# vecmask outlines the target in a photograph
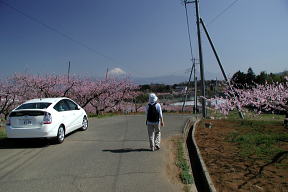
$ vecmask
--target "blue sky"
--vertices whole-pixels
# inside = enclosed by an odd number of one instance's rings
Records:
[[[148,77],[168,75],[188,75],[185,71],[191,66],[189,46],[184,5],[178,0],[92,0],[0,0],[0,78],[5,77],[17,72],[40,74],[50,73],[67,74],[68,61],[71,61],[71,73],[80,75],[101,77],[105,74],[107,67],[111,70],[117,67],[135,77]],[[270,72],[280,72],[288,69],[288,0],[239,0],[218,18],[211,23],[213,19],[235,0],[200,0],[200,13],[206,25],[218,51],[227,74],[231,76],[239,70],[246,72],[250,66],[257,75],[262,71]],[[203,32],[202,37],[204,57],[204,67],[207,79],[215,78],[212,74],[221,73]],[[194,5],[189,3],[188,7],[194,55],[197,56],[196,27]],[[1,2],[5,2],[19,11],[8,7]]]

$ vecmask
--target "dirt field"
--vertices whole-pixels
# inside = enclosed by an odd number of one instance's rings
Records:
[[[260,148],[259,155],[258,151],[251,147],[245,147],[245,143],[240,146],[240,143],[229,141],[229,136],[242,135],[254,132],[256,128],[259,131],[272,134],[276,133],[280,135],[288,134],[288,130],[283,127],[280,122],[269,125],[264,125],[253,127],[251,131],[251,126],[241,124],[241,121],[213,120],[206,120],[206,127],[203,122],[199,124],[195,135],[197,143],[200,149],[201,153],[217,191],[225,192],[238,191],[267,191],[288,192],[288,147],[287,136],[282,142],[273,143],[271,152],[265,153],[263,152],[264,148]],[[213,124],[211,128],[208,128],[207,123]],[[258,145],[262,147],[262,143]]]

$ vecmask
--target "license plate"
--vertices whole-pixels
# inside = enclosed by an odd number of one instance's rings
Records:
[[[31,125],[32,124],[31,120],[24,120],[23,123],[25,125]]]

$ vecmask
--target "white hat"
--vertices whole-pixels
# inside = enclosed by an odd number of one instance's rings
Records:
[[[154,93],[150,93],[152,94],[149,94],[149,103],[155,103],[158,99],[158,98]]]

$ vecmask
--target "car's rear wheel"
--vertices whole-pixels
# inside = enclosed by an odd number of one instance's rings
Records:
[[[88,129],[88,121],[87,117],[84,117],[82,123],[82,125],[81,130],[84,131]]]
[[[59,144],[63,142],[65,138],[65,130],[63,126],[60,126],[58,130],[57,137],[56,138],[56,142]]]

